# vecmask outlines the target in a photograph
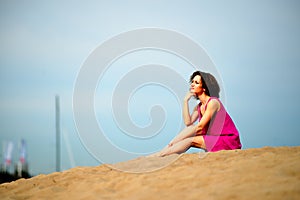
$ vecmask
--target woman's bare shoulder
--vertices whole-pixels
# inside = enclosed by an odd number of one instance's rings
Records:
[[[216,108],[218,111],[220,107],[220,103],[218,99],[214,98],[210,100],[207,105],[208,108]]]

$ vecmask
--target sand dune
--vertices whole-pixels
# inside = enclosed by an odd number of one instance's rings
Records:
[[[185,154],[178,157],[175,155],[162,158],[140,158],[111,166],[106,164],[95,167],[77,167],[63,172],[46,175],[39,175],[29,179],[21,179],[17,181],[0,185],[0,199],[129,199],[212,199],[268,199],[272,200],[277,199],[300,199],[300,147],[264,147],[264,148],[230,151],[223,151],[212,153]],[[115,169],[121,169],[127,171],[142,171],[145,173],[130,173],[121,171]]]

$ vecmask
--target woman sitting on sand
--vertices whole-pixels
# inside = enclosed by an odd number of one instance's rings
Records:
[[[197,147],[211,152],[223,150],[241,149],[241,145],[238,130],[219,99],[220,88],[214,76],[208,73],[197,71],[190,76],[190,90],[185,96],[183,104],[183,114],[184,122],[187,127],[180,132],[164,149],[153,155],[156,156],[164,156],[176,153],[184,153],[191,147]],[[188,103],[192,96],[200,100],[200,103],[196,106],[191,115],[189,111],[189,105]],[[198,123],[194,125],[197,119]]]

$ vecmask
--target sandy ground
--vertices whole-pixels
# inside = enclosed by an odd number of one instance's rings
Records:
[[[21,179],[17,181],[0,185],[0,199],[126,199],[130,200],[137,199],[171,199],[175,200],[180,199],[255,199],[268,199],[272,200],[279,199],[300,199],[300,147],[265,147],[263,148],[229,151],[222,151],[214,153],[208,153],[186,154],[178,157],[175,155],[162,158],[140,158],[111,166],[106,164],[95,167],[78,167],[62,172],[58,172],[47,175],[39,175],[29,179]],[[129,173],[124,171],[143,171],[143,173]],[[122,171],[115,169],[122,169]]]

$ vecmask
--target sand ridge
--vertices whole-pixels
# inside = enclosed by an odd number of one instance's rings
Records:
[[[184,154],[178,157],[175,155],[163,158],[139,158],[129,161],[112,165],[105,164],[95,167],[78,167],[61,172],[57,172],[46,175],[39,175],[29,179],[21,179],[13,182],[0,185],[0,195],[1,199],[129,199],[231,199],[300,199],[300,147],[265,147],[259,148],[242,150],[224,151],[212,153],[206,153]],[[140,170],[145,171],[142,173],[130,173],[114,169],[114,168],[120,168],[130,170]],[[160,170],[153,170],[159,166],[163,166]]]

